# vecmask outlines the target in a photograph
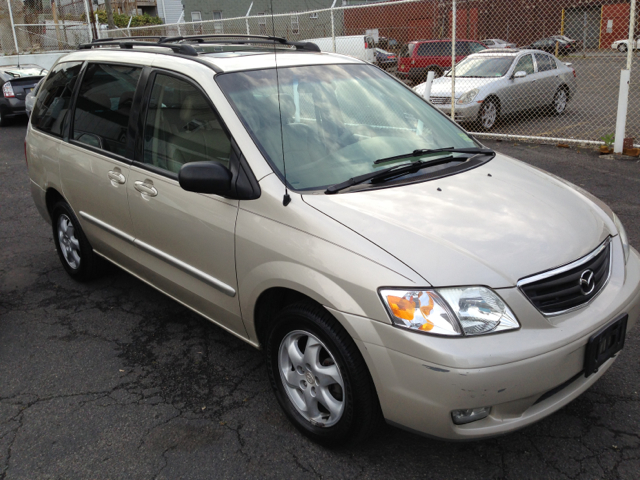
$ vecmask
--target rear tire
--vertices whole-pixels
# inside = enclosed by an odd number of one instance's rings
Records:
[[[558,116],[564,114],[566,110],[567,105],[569,98],[566,89],[561,86],[556,92],[554,96],[553,102],[551,106],[551,110],[553,114]]]
[[[54,241],[62,266],[71,277],[79,281],[87,281],[98,277],[104,270],[106,263],[102,258],[95,254],[70,206],[65,201],[60,201],[52,208],[52,224]]]
[[[1,107],[0,110],[0,127],[3,127],[7,125],[9,120],[5,112]]]
[[[354,443],[369,437],[381,424],[382,417],[376,391],[366,364],[353,340],[344,329],[323,307],[311,303],[301,302],[284,308],[275,317],[266,335],[265,350],[270,380],[277,400],[291,422],[306,436],[317,442],[327,446],[337,446],[349,441]]]
[[[625,44],[619,44],[617,48],[619,52],[624,53],[627,51],[627,45]]]

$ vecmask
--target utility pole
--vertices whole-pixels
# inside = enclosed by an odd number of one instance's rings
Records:
[[[116,28],[114,23],[112,9],[111,0],[105,0],[105,8],[107,15],[108,30],[112,30]]]

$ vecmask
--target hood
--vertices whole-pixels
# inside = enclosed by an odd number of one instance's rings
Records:
[[[455,98],[458,98],[468,91],[475,88],[480,88],[486,85],[504,79],[501,77],[493,77],[491,78],[456,78],[455,85]],[[439,77],[433,81],[431,91],[431,96],[451,96],[451,77]],[[418,94],[422,95],[426,84],[424,83],[419,85],[414,89]]]
[[[303,195],[305,202],[363,236],[413,269],[433,286],[472,285],[486,285],[494,288],[511,287],[521,278],[572,262],[596,248],[615,228],[605,212],[591,200],[567,184],[521,162],[497,154],[493,160],[475,169],[441,179],[384,189],[329,195]]]

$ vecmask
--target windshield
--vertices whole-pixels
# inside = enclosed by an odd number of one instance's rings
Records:
[[[280,178],[284,178],[283,147],[287,181],[291,188],[299,190],[317,189],[345,181],[353,177],[390,167],[390,163],[374,164],[374,160],[412,153],[415,149],[430,149],[448,147],[473,147],[478,146],[465,132],[404,86],[376,68],[366,65],[322,65],[278,69],[280,92],[280,109],[278,103],[276,69],[270,69],[216,75],[217,81],[257,144]],[[417,161],[422,157],[415,157],[397,162]]]
[[[466,58],[456,65],[456,77],[467,77],[482,78],[501,77],[507,74],[515,56],[508,56],[484,57],[478,57]],[[450,71],[446,76],[451,76]]]

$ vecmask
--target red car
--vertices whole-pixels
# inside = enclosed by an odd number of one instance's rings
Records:
[[[434,71],[436,78],[440,76],[447,70],[451,68],[451,60],[452,40],[418,40],[410,42],[402,49],[398,63],[397,75],[401,78],[420,82],[425,80],[429,71]],[[456,40],[456,55],[455,59],[456,63],[469,55],[486,49],[487,47],[480,42],[469,40]]]

